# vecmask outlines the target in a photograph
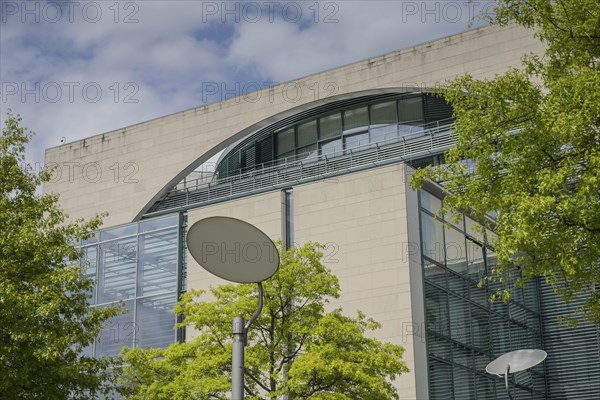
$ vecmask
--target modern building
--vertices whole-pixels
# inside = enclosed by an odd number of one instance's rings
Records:
[[[339,277],[343,296],[331,306],[342,306],[349,315],[360,309],[383,324],[376,337],[404,346],[409,371],[395,382],[402,399],[507,399],[502,380],[485,373],[485,365],[502,353],[521,348],[540,348],[548,351],[548,360],[531,370],[516,374],[515,396],[519,399],[595,399],[600,397],[600,331],[585,324],[574,330],[556,324],[556,317],[577,306],[561,304],[547,285],[533,281],[525,288],[515,288],[514,297],[508,304],[487,302],[494,286],[476,286],[494,263],[493,232],[477,233],[477,222],[466,215],[447,225],[437,213],[444,199],[444,187],[432,182],[418,192],[408,187],[408,179],[417,166],[443,163],[443,152],[453,144],[451,109],[443,100],[431,94],[431,90],[451,78],[469,72],[477,78],[489,78],[519,64],[524,53],[543,53],[543,47],[528,30],[516,26],[481,28],[411,47],[247,94],[48,149],[45,163],[55,163],[64,173],[43,189],[61,195],[61,204],[71,218],[88,217],[108,210],[104,229],[83,245],[90,274],[96,281],[92,304],[97,307],[124,300],[128,313],[117,317],[88,352],[99,356],[117,353],[122,345],[163,346],[185,337],[174,328],[175,316],[170,312],[181,291],[225,283],[201,269],[187,253],[184,239],[188,225],[208,216],[228,216],[242,219],[290,245],[311,240],[326,244],[325,263]],[[207,174],[206,162],[219,156],[213,172]]]

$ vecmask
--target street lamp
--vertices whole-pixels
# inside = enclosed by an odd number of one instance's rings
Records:
[[[489,374],[496,375],[501,377],[504,376],[505,386],[510,400],[513,400],[509,390],[508,375],[510,373],[514,373],[528,369],[542,362],[547,357],[547,353],[543,350],[531,349],[524,349],[520,350],[517,350],[501,355],[486,366],[486,370]]]
[[[279,267],[280,260],[276,246],[267,235],[254,226],[238,219],[226,217],[209,217],[196,222],[190,227],[187,237],[187,243],[188,249],[193,258],[205,269],[212,274],[229,281],[237,283],[258,283],[258,308],[246,325],[244,318],[239,316],[233,319],[232,372],[232,400],[244,400],[244,361],[248,330],[261,313],[263,305],[263,289],[262,282],[272,276]]]

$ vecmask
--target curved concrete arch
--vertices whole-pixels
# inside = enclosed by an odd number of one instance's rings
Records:
[[[351,92],[333,96],[327,98],[306,103],[273,115],[240,131],[221,142],[197,158],[177,174],[157,193],[147,202],[134,219],[134,221],[141,220],[144,216],[156,202],[160,200],[176,185],[194,170],[219,152],[240,141],[281,120],[318,107],[359,97],[390,94],[419,93],[432,91],[430,89],[421,87],[391,87]],[[221,159],[225,156],[225,152],[220,158]]]
[[[327,103],[362,95],[395,92],[407,92],[411,86],[418,91],[441,86],[446,81],[467,72],[478,79],[488,79],[520,65],[522,54],[542,54],[546,47],[531,35],[531,31],[518,27],[497,27],[493,26],[472,30],[327,70],[263,88],[250,97],[242,95],[156,118],[47,149],[44,162],[70,166],[79,166],[79,171],[45,184],[43,188],[45,193],[56,193],[62,195],[61,205],[70,218],[91,218],[100,211],[109,212],[103,223],[107,226],[114,226],[141,219],[145,212],[172,187],[188,173],[216,153],[253,131],[282,118],[273,128],[293,120],[284,116],[296,113],[313,114],[301,111],[323,104],[323,110],[334,108]],[[81,171],[81,167],[93,162],[107,172],[92,182]],[[287,96],[287,87],[303,88],[294,98]]]

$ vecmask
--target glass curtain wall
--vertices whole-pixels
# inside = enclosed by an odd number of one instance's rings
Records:
[[[427,93],[412,93],[375,101],[366,101],[360,104],[348,106],[297,122],[272,132],[266,137],[257,142],[251,142],[228,155],[223,159],[217,168],[218,177],[221,179],[276,163],[347,154],[369,146],[382,145],[421,136],[426,129],[447,125],[452,122],[452,109],[445,101]],[[249,158],[248,153],[256,156]]]
[[[82,263],[87,267],[86,274],[95,284],[88,297],[91,307],[106,307],[120,304],[126,312],[113,317],[102,331],[94,344],[86,349],[87,354],[99,357],[118,355],[122,346],[165,347],[177,340],[177,333],[175,327],[176,320],[172,310],[178,300],[179,215],[147,220],[141,222],[103,230],[82,244],[83,255]]]
[[[316,156],[325,156],[339,154],[372,144],[395,140],[400,137],[423,132],[426,122],[423,99],[423,95],[410,95],[402,98],[340,110],[284,129],[274,133],[275,143],[275,159],[304,159]]]
[[[541,340],[540,314],[537,282],[530,282],[526,288],[513,287],[513,299],[507,304],[500,302],[491,304],[488,300],[491,294],[499,287],[494,284],[478,286],[479,282],[495,264],[492,232],[482,233],[471,218],[460,215],[441,215],[442,200],[425,190],[420,190],[421,249],[424,283],[430,399],[507,399],[503,381],[484,372],[486,365],[495,358],[509,351],[527,348],[543,348]],[[515,374],[514,393],[518,399],[546,399],[544,364],[530,370]]]

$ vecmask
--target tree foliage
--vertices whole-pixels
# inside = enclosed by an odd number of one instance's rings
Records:
[[[567,302],[577,295],[586,297],[581,313],[589,321],[600,325],[600,162],[600,3],[596,0],[501,0],[490,22],[502,25],[516,23],[533,29],[548,49],[543,56],[527,55],[523,60],[523,66],[489,80],[476,80],[467,75],[448,83],[441,93],[453,107],[456,123],[457,145],[446,154],[447,165],[419,170],[411,183],[418,188],[425,179],[443,181],[450,193],[445,202],[445,207],[467,212],[482,220],[487,213],[497,212],[495,231],[500,235],[495,247],[499,265],[491,277],[505,283],[513,264],[520,269],[515,283],[522,285],[533,277],[543,276]],[[506,299],[510,297],[510,292],[499,293]]]
[[[367,336],[368,332],[378,328],[379,324],[361,313],[355,318],[344,316],[339,308],[327,313],[324,308],[330,299],[339,297],[340,290],[337,278],[321,262],[323,245],[308,243],[300,248],[294,248],[282,254],[280,270],[264,284],[264,310],[249,332],[249,345],[246,349],[246,374],[245,381],[247,397],[254,399],[278,399],[285,393],[296,399],[390,399],[399,397],[390,381],[408,369],[401,359],[404,349],[400,346],[380,342]],[[129,399],[229,399],[231,366],[232,318],[239,315],[248,320],[257,308],[257,285],[237,285],[227,284],[209,290],[215,301],[200,301],[202,291],[189,291],[176,308],[176,312],[186,317],[182,325],[195,330],[197,336],[187,342],[173,344],[166,349],[131,349],[125,352],[122,393]]]
[[[0,140],[0,392],[5,399],[64,399],[70,397],[76,399],[89,398],[102,391],[108,375],[108,361],[82,356],[82,349],[93,341],[105,320],[116,312],[112,309],[92,310],[88,309],[87,296],[93,284],[88,280],[82,279],[80,267],[66,260],[78,260],[80,255],[72,243],[89,236],[100,224],[99,217],[88,221],[65,222],[65,215],[57,205],[57,195],[36,195],[37,187],[49,178],[50,171],[33,173],[24,158],[25,146],[32,134],[20,126],[21,118],[9,113]]]

